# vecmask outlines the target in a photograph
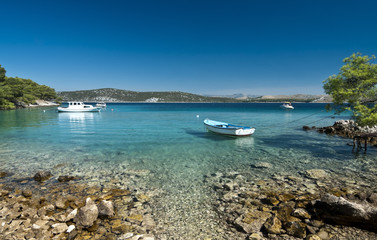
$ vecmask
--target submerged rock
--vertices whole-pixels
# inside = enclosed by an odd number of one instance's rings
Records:
[[[76,180],[78,178],[74,176],[59,176],[58,179],[59,182],[68,182],[72,180]]]
[[[6,172],[0,171],[0,178],[3,178],[7,176],[9,174]]]
[[[52,177],[52,175],[50,171],[38,171],[34,176],[34,180],[40,182],[47,180]]]
[[[258,162],[256,163],[251,165],[252,167],[257,168],[272,168],[272,164],[271,164],[267,162]]]
[[[329,175],[324,170],[320,169],[309,169],[311,170],[307,170],[305,173],[306,176],[313,179],[318,179],[325,178]]]

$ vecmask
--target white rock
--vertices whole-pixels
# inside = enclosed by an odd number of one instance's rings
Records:
[[[65,232],[68,228],[67,224],[65,223],[57,223],[50,226],[54,229],[51,231],[55,234],[61,233]]]
[[[75,229],[75,225],[70,225],[67,230],[66,232],[69,233]]]
[[[134,234],[132,233],[128,233],[124,234],[118,238],[118,240],[121,239],[119,240],[127,239],[131,239],[129,238],[133,237]]]
[[[65,221],[66,221],[66,222],[71,220],[77,215],[78,209],[77,208],[75,209],[71,212],[69,213]]]
[[[32,229],[36,229],[36,230],[41,228],[42,227],[34,223],[32,226]]]

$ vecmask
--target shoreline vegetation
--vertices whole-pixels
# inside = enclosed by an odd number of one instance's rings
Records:
[[[56,94],[55,90],[45,85],[40,85],[33,81],[29,79],[25,79],[17,77],[6,77],[6,70],[0,66],[0,110],[7,110],[11,109],[31,107],[37,105],[52,105],[42,101],[54,101],[59,102],[60,98]]]

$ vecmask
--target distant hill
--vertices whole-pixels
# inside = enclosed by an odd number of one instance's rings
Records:
[[[57,92],[58,96],[62,98],[65,101],[99,102],[99,101],[110,102],[282,102],[286,101],[297,102],[330,102],[333,100],[327,95],[310,95],[306,94],[286,95],[272,95],[258,96],[238,94],[223,96],[205,96],[182,92],[141,92],[108,88],[104,88],[102,89],[71,91],[67,91]]]
[[[321,102],[325,103],[332,102],[332,100],[330,96],[326,95],[320,95],[300,94],[297,94],[293,95],[267,95],[259,97],[253,98],[249,98],[245,101],[252,102],[282,102],[286,101],[297,102],[316,102],[320,103]]]
[[[211,97],[182,92],[139,92],[135,91],[123,90],[111,88],[105,88],[101,89],[88,90],[72,91],[64,91],[56,93],[65,101],[73,101],[96,102],[100,101],[109,102],[239,102],[238,100],[230,98],[220,97]]]
[[[227,95],[205,95],[203,96],[217,97],[221,97],[234,98],[240,100],[244,100],[250,98],[254,98],[261,97],[261,95],[248,95],[240,93],[235,93],[237,94]]]

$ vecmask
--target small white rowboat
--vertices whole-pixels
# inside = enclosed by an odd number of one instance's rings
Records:
[[[226,135],[239,136],[247,136],[251,135],[255,132],[255,128],[234,125],[227,123],[206,119],[204,120],[204,125],[206,126],[207,130],[217,133]]]

